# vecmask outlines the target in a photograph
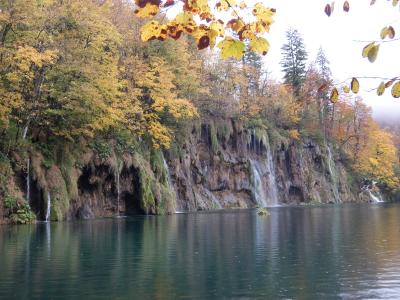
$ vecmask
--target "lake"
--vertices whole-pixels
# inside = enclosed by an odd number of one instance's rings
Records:
[[[126,218],[16,226],[0,226],[0,299],[9,299],[156,299],[342,299],[400,299],[400,204],[364,204],[360,205],[331,205],[316,207],[279,207],[270,209],[271,214],[267,217],[258,216],[255,210],[238,210],[165,216],[141,216]]]

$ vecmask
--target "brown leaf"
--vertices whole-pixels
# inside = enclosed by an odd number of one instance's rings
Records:
[[[326,90],[328,87],[327,83],[325,83],[321,85],[318,89],[318,93],[322,93],[322,92],[326,91]]]
[[[332,12],[332,10],[330,4],[327,4],[325,7],[325,12],[328,17],[330,17]]]
[[[206,36],[202,36],[199,40],[197,46],[199,50],[205,49],[205,48],[209,47],[210,43],[210,39],[209,36],[205,35]]]
[[[394,78],[389,81],[385,83],[385,88],[387,88],[391,86],[395,81],[396,80],[398,79],[396,78]]]
[[[346,12],[349,12],[350,6],[349,2],[347,1],[345,1],[343,6],[343,10]]]

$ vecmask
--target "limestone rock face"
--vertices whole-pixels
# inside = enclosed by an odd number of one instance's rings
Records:
[[[177,194],[177,210],[188,211],[238,207],[247,208],[258,206],[272,206],[282,204],[323,203],[336,203],[358,201],[357,193],[353,192],[349,184],[345,167],[338,159],[328,144],[319,145],[311,140],[305,140],[294,142],[282,142],[272,141],[266,131],[264,134],[232,124],[231,134],[226,139],[217,139],[218,145],[213,145],[211,141],[215,140],[207,126],[203,125],[200,132],[191,135],[189,140],[185,143],[182,149],[183,153],[180,158],[170,159],[169,166],[173,187]]]
[[[222,120],[217,124],[214,120],[193,128],[180,144],[178,152],[155,150],[127,153],[120,157],[114,154],[106,159],[101,159],[95,151],[88,149],[81,159],[68,167],[52,165],[46,167],[40,154],[31,154],[32,163],[30,175],[30,205],[38,220],[44,220],[46,213],[46,195],[50,194],[52,200],[51,221],[68,219],[89,219],[97,217],[108,217],[129,214],[165,214],[183,211],[213,210],[227,208],[247,208],[283,205],[352,202],[357,201],[371,201],[372,191],[361,193],[358,184],[353,184],[345,165],[340,159],[337,149],[328,143],[304,138],[300,140],[291,140],[276,130],[265,128],[247,128],[231,120]],[[13,194],[22,201],[27,198],[26,171],[15,169]],[[0,200],[0,215],[5,215],[5,210]]]

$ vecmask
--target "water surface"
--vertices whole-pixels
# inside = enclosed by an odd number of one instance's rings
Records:
[[[371,205],[337,205],[318,207],[292,207],[272,208],[270,217],[260,217],[252,210],[189,214],[155,217],[142,217],[20,226],[0,226],[0,299],[232,299],[358,299],[400,299],[400,204],[375,204]]]

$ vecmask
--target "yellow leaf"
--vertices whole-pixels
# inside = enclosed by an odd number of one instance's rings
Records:
[[[388,38],[393,39],[395,36],[395,31],[393,27],[391,26],[387,26],[389,27],[384,27],[381,31],[380,36],[382,40],[386,38],[386,37],[390,37]]]
[[[374,45],[368,52],[368,59],[371,63],[375,62],[376,59],[378,54],[380,45]]]
[[[157,21],[153,20],[154,21],[151,21],[142,26],[141,30],[140,28],[141,37],[142,41],[147,41],[159,38],[161,36],[161,32],[163,28],[163,25],[159,24]]]
[[[257,18],[257,20],[262,22],[269,26],[270,25],[273,23],[273,17],[275,14],[276,10],[272,8],[268,8],[266,7],[261,3],[257,3],[254,7],[253,11],[253,15]]]
[[[223,22],[221,21],[215,21],[217,22],[213,22],[210,26],[210,29],[215,31],[219,36],[223,37],[225,31],[224,30]]]
[[[147,17],[151,17],[156,15],[159,11],[159,7],[158,5],[154,5],[150,3],[148,3],[142,8],[138,7],[135,11],[136,16],[144,18]]]
[[[397,83],[393,85],[392,90],[391,92],[393,97],[396,98],[400,98],[400,81],[397,82]]]
[[[242,30],[242,29],[245,25],[243,21],[240,19],[231,19],[226,25],[227,28],[231,28],[234,31],[238,33],[238,32]]]
[[[221,58],[223,59],[227,59],[231,57],[238,59],[238,60],[242,58],[244,53],[245,45],[244,43],[231,37],[226,37],[223,41],[219,42],[217,46],[221,49]]]
[[[377,89],[377,93],[379,97],[380,96],[384,94],[385,90],[385,83],[383,82],[381,82]]]
[[[362,57],[366,58],[367,56],[368,58],[368,54],[369,52],[375,44],[376,43],[372,42],[370,43],[364,47],[362,53]]]
[[[357,94],[359,91],[359,82],[356,78],[352,78],[351,85],[351,91],[355,94]]]
[[[339,94],[337,88],[334,88],[331,93],[330,100],[332,103],[336,103],[339,99]]]
[[[224,0],[220,0],[222,1],[217,2],[216,7],[219,11],[227,11],[230,7],[231,6],[232,6],[236,5],[236,1],[234,0],[228,0],[230,1]]]
[[[263,55],[266,55],[270,47],[270,45],[268,41],[264,38],[260,37],[256,37],[250,41],[250,50]]]

